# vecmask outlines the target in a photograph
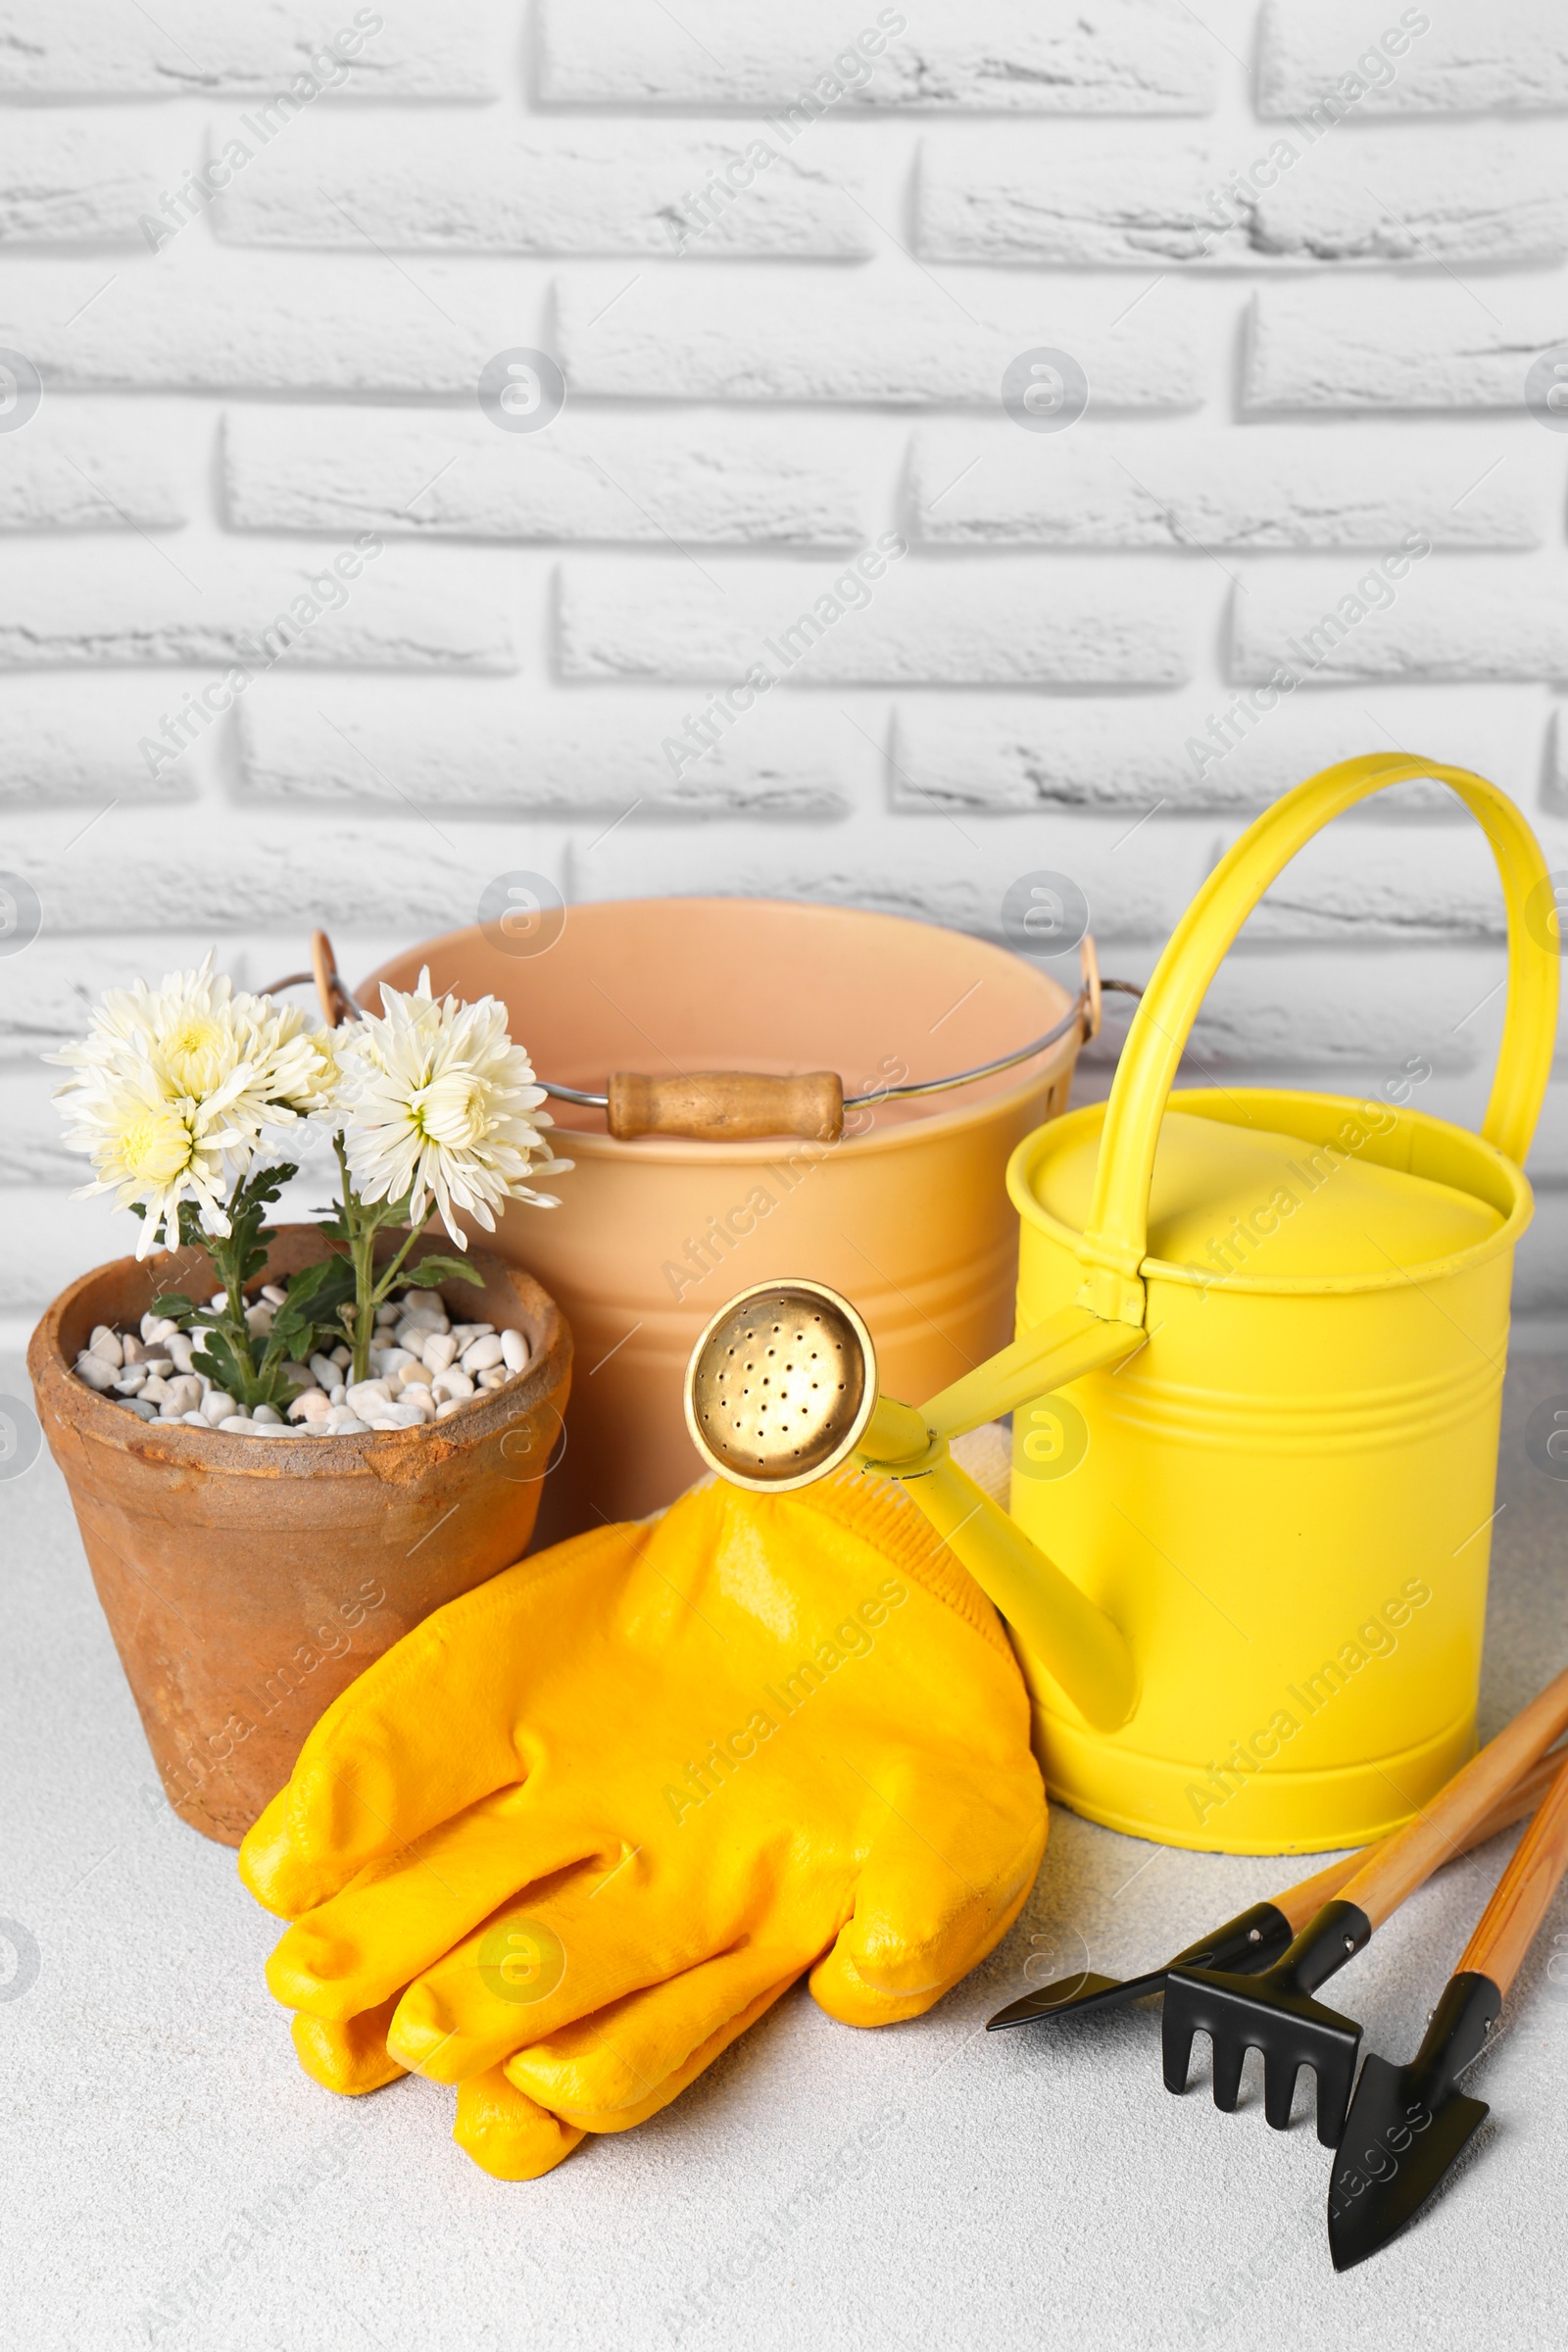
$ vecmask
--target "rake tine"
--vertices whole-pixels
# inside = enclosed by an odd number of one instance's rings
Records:
[[[1212,2037],[1212,2092],[1214,2105],[1225,2113],[1234,2113],[1238,2104],[1241,2082],[1248,2045],[1237,2035],[1217,2034]]]
[[[1278,2053],[1265,2053],[1265,2114],[1268,2125],[1281,2132],[1289,2127],[1299,2071],[1299,2060]]]
[[[1162,2039],[1162,2059],[1164,2083],[1167,2090],[1179,2095],[1185,2092],[1188,2085],[1194,2033],[1191,2029],[1184,2032],[1173,2031],[1167,2017]]]

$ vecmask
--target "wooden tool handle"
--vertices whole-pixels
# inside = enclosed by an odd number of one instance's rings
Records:
[[[788,1078],[742,1072],[699,1072],[672,1078],[656,1078],[633,1072],[616,1072],[610,1078],[608,1121],[611,1134],[621,1141],[655,1134],[716,1142],[791,1135],[816,1141],[836,1141],[843,1132],[843,1089],[837,1072],[817,1071]]]
[[[1548,1790],[1508,1864],[1460,1959],[1456,1973],[1473,1972],[1488,1976],[1505,1997],[1568,1866],[1568,1765],[1564,1763],[1555,1774]]]
[[[1525,1816],[1534,1813],[1568,1760],[1568,1753],[1556,1749],[1543,1758],[1469,1831],[1455,1849],[1457,1853],[1469,1852]],[[1299,1932],[1323,1905],[1339,1896],[1345,1886],[1388,1840],[1384,1839],[1372,1848],[1348,1853],[1271,1900],[1288,1919],[1294,1934]]]
[[[1375,1929],[1449,1856],[1460,1850],[1472,1828],[1568,1726],[1568,1670],[1564,1670],[1492,1741],[1461,1769],[1406,1827],[1382,1843],[1343,1888],[1341,1898],[1359,1907]]]

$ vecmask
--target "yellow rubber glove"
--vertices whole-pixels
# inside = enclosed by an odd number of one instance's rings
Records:
[[[847,2024],[874,2025],[922,2014],[1001,1938],[1028,1895],[1046,1837],[1046,1813],[1021,1679],[991,1604],[897,1487],[857,1473],[789,1494],[761,1497],[715,1483],[697,1488],[653,1523],[608,1527],[518,1564],[426,1619],[339,1696],[309,1737],[290,1781],[244,1840],[240,1873],[257,1899],[293,1922],[269,1962],[270,1988],[292,2010],[301,2062],[335,2089],[368,2090],[406,2067],[461,2087],[456,2136],[484,2169],[511,2178],[546,2171],[589,2132],[624,2130],[663,2105],[808,1969],[818,2003]]]

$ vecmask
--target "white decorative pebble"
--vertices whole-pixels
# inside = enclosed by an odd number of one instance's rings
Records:
[[[276,1407],[263,1403],[249,1413],[192,1362],[207,1334],[182,1332],[172,1319],[143,1314],[139,1336],[100,1323],[74,1362],[78,1378],[142,1420],[256,1437],[350,1435],[416,1429],[448,1417],[475,1394],[500,1388],[529,1360],[525,1335],[481,1324],[452,1326],[439,1298],[412,1294],[378,1310],[370,1356],[373,1375],[358,1385],[351,1380],[352,1350],[343,1344],[282,1368],[292,1390],[286,1420]],[[258,1338],[269,1336],[274,1310],[287,1299],[280,1286],[268,1284],[247,1312],[247,1324]],[[220,1292],[213,1306],[227,1304]]]
[[[476,1376],[476,1384],[478,1389],[485,1392],[492,1392],[506,1385],[512,1376],[504,1365],[486,1368]]]
[[[226,1293],[220,1291],[212,1295],[209,1301],[210,1307],[216,1311],[224,1309],[227,1305],[227,1298]]]
[[[527,1365],[530,1349],[525,1336],[519,1329],[510,1328],[500,1334],[505,1364],[514,1373],[521,1372]]]

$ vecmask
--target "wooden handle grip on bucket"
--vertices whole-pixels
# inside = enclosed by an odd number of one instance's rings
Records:
[[[669,1136],[715,1142],[788,1136],[834,1142],[843,1134],[843,1088],[837,1072],[818,1071],[786,1078],[741,1072],[699,1072],[673,1078],[657,1078],[633,1072],[614,1072],[608,1083],[610,1134],[622,1141],[647,1136]]]
[[[1448,784],[1486,831],[1504,887],[1509,948],[1506,1012],[1496,1073],[1482,1130],[1484,1139],[1517,1164],[1523,1162],[1541,1109],[1553,1054],[1562,945],[1549,933],[1551,881],[1539,844],[1522,812],[1499,788],[1471,771],[1404,754],[1376,754],[1331,765],[1285,795],[1241,836],[1200,888],[1167,943],[1128,1031],[1105,1112],[1093,1203],[1079,1250],[1087,1273],[1079,1303],[1108,1320],[1142,1324],[1145,1304],[1140,1269],[1147,1253],[1149,1198],[1161,1120],[1190,1031],[1218,966],[1243,925],[1290,860],[1329,820],[1373,794],[1401,781],[1425,777]]]

